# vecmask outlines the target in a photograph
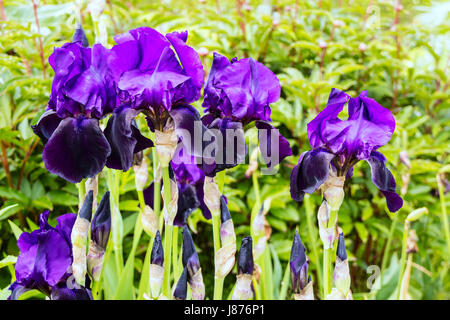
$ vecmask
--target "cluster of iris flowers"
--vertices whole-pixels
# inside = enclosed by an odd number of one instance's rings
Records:
[[[80,25],[76,31],[72,42],[55,49],[48,60],[55,73],[47,109],[32,129],[44,142],[43,161],[48,171],[80,186],[80,208],[78,214],[66,214],[58,218],[58,225],[54,228],[47,223],[49,212],[42,213],[39,230],[21,235],[18,244],[21,252],[16,265],[16,281],[11,287],[11,299],[17,299],[25,290],[38,289],[52,299],[91,299],[98,296],[104,253],[112,240],[116,251],[120,226],[118,218],[118,194],[112,177],[107,180],[112,193],[106,192],[97,209],[96,200],[99,174],[106,168],[127,171],[133,166],[140,203],[140,218],[135,229],[151,235],[151,252],[148,290],[145,296],[149,299],[205,299],[205,292],[199,258],[187,224],[187,217],[199,207],[206,219],[212,219],[215,263],[214,299],[222,299],[223,280],[236,264],[236,238],[232,220],[223,191],[223,177],[225,170],[244,162],[248,153],[243,132],[254,124],[258,131],[259,152],[268,168],[273,168],[292,153],[289,143],[272,124],[270,104],[279,100],[281,88],[278,78],[267,67],[251,58],[231,59],[216,53],[205,85],[205,73],[198,53],[187,44],[187,32],[174,32],[164,35],[149,27],[142,27],[114,37],[116,44],[110,49],[96,42],[91,48]],[[359,97],[353,98],[333,88],[326,108],[308,125],[308,136],[313,150],[303,153],[291,174],[291,195],[294,200],[301,202],[305,193],[311,193],[320,188],[325,196],[317,217],[326,260],[323,271],[325,281],[323,298],[351,299],[347,257],[342,233],[337,232],[337,213],[344,197],[343,183],[352,176],[352,167],[360,160],[366,160],[371,167],[373,182],[385,196],[389,210],[396,211],[402,206],[402,200],[395,192],[395,180],[385,165],[386,159],[376,150],[388,142],[395,128],[395,121],[391,112],[363,93]],[[255,269],[260,273],[259,282],[264,281],[264,265],[257,266],[265,245],[263,214],[252,213],[251,236],[243,238],[237,261],[237,280],[232,299],[248,299],[258,294],[258,284],[254,277]],[[313,282],[307,273],[309,262],[304,247],[297,232],[292,247],[290,265],[295,299],[314,299]],[[142,151],[153,147],[154,180],[147,186],[148,169]],[[172,261],[177,262],[178,232],[172,233],[173,226],[183,228],[182,271]],[[143,113],[151,133],[151,139],[141,134],[136,117]],[[333,289],[330,275],[331,254],[337,250]],[[203,87],[204,116],[190,104],[200,99]],[[339,120],[338,115],[348,102],[348,120]],[[171,283],[171,271],[177,281]],[[161,196],[164,205],[160,213]]]

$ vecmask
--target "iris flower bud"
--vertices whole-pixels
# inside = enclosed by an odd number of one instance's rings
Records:
[[[188,274],[188,280],[191,290],[193,300],[204,300],[205,296],[205,289],[198,255],[195,249],[195,246],[191,235],[186,225],[183,230],[183,249],[182,258],[183,264],[187,270]]]
[[[331,226],[333,227],[328,228],[328,225],[330,217],[330,213],[331,209],[326,200],[324,199],[318,211],[318,216],[319,234],[322,241],[324,245],[324,249],[332,249],[335,237],[335,225],[338,217]]]
[[[216,276],[219,278],[223,278],[230,272],[233,267],[235,262],[236,244],[236,235],[235,235],[233,222],[229,211],[227,207],[226,201],[224,196],[221,196],[221,222],[220,235],[222,247],[216,252],[215,260],[216,270]]]
[[[86,264],[86,244],[89,230],[89,226],[92,216],[93,194],[92,190],[88,192],[86,197],[79,213],[73,226],[71,237],[72,246],[73,258],[72,266],[73,274],[77,283],[83,286],[85,285],[85,278],[87,269]]]
[[[336,260],[334,274],[334,280],[335,286],[346,298],[350,290],[350,280],[351,282],[346,250],[345,246],[344,237],[343,233],[340,233],[338,243]]]
[[[327,179],[322,186],[324,198],[325,198],[331,210],[335,211],[339,210],[344,198],[344,192],[343,188],[345,179],[345,176],[341,176],[337,177],[335,173],[331,171]]]
[[[259,212],[254,219],[252,224],[252,228],[253,234],[255,238],[256,244],[254,248],[254,259],[257,260],[264,252],[266,244],[265,230],[264,225],[265,220],[264,217],[264,205],[262,205],[260,210]]]
[[[173,225],[173,222],[175,218],[178,208],[178,187],[176,182],[171,179],[170,180],[171,200],[169,206],[165,203],[164,204],[163,211],[165,222],[170,225]],[[165,187],[164,184],[161,192],[164,194],[164,189]]]
[[[221,194],[217,185],[212,177],[207,177],[206,175],[204,182],[204,201],[206,205],[210,211],[213,216],[217,216],[220,215],[221,211]]]
[[[102,268],[104,256],[111,230],[111,216],[110,197],[110,193],[108,190],[104,195],[97,209],[91,224],[91,239],[87,259],[88,269],[90,273],[95,281],[99,280]]]
[[[237,264],[237,269],[238,273],[237,280],[234,292],[232,298],[234,300],[247,300],[251,297],[252,293],[251,285],[254,267],[254,263],[252,251],[252,237],[245,237],[242,241]]]
[[[161,232],[157,231],[154,241],[151,254],[151,260],[149,278],[152,297],[158,297],[162,286],[163,281],[164,269],[164,253],[160,233]]]
[[[146,185],[148,178],[148,166],[145,156],[139,164],[134,166],[135,178],[135,182],[136,190],[139,191],[143,191]]]
[[[175,152],[177,146],[178,140],[178,136],[176,133],[174,123],[171,119],[168,119],[163,131],[155,130],[155,146],[159,161],[163,167],[167,167],[169,164]]]
[[[176,287],[174,291],[173,296],[175,300],[186,300],[187,294],[187,284],[188,272],[187,267],[185,267],[179,279]]]
[[[301,241],[300,236],[296,230],[293,243],[291,250],[290,260],[291,278],[294,295],[295,300],[314,300],[313,289],[311,278],[307,276],[307,273],[309,264],[309,260],[305,252],[305,248]]]
[[[144,230],[149,236],[154,237],[156,233],[158,230],[158,218],[150,206],[146,205],[141,215],[141,220],[142,226]]]

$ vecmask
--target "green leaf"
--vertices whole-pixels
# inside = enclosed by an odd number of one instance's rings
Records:
[[[23,232],[15,223],[10,220],[7,220],[9,224],[16,239],[17,240],[18,240],[20,236]]]
[[[22,208],[17,203],[0,209],[0,221],[7,218],[12,215],[14,214]]]
[[[17,261],[17,257],[9,255],[8,256],[1,260],[0,263],[0,269],[6,266],[15,264]]]
[[[363,223],[357,222],[355,223],[355,227],[357,231],[359,236],[364,243],[367,241],[369,233],[367,230],[367,229]]]

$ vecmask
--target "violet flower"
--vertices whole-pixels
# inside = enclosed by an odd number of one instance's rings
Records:
[[[197,253],[195,247],[192,237],[186,225],[183,230],[183,244],[182,261],[184,266],[187,271],[187,280],[190,286],[193,300],[204,300],[205,296],[205,288],[202,275],[199,258]]]
[[[395,128],[395,120],[391,112],[377,103],[374,99],[368,97],[365,90],[358,97],[352,98],[344,92],[332,88],[326,108],[321,112],[308,125],[308,137],[313,150],[302,153],[297,164],[291,174],[291,197],[298,202],[303,200],[304,193],[312,193],[328,180],[331,167],[332,174],[343,179],[352,175],[353,166],[360,160],[366,160],[371,167],[372,181],[385,196],[389,210],[393,213],[402,207],[403,201],[395,191],[396,184],[393,175],[386,167],[386,159],[377,149],[384,145],[390,140]],[[348,101],[348,120],[341,120],[337,117]]]
[[[115,108],[117,101],[115,84],[105,63],[111,52],[100,44],[96,44],[91,48],[87,46],[85,34],[80,27],[76,32],[72,43],[66,43],[60,48],[56,48],[49,58],[49,62],[55,72],[50,97],[46,111],[41,117],[36,125],[32,126],[34,133],[40,137],[45,145],[43,153],[43,160],[47,170],[73,183],[79,182],[85,178],[94,176],[102,170],[111,151],[111,147],[99,126],[99,120]]]
[[[71,265],[73,260],[72,255],[71,232],[76,219],[76,214],[70,213],[61,216],[57,218],[58,224],[55,228],[48,224],[49,211],[45,211],[40,216],[40,228],[30,233],[25,232],[21,234],[17,242],[20,252],[15,267],[16,281],[10,286],[11,294],[10,299],[18,299],[21,294],[30,290],[36,289],[53,299],[92,299],[92,295],[88,286],[84,287],[78,286],[72,279]],[[87,285],[90,278],[86,278]]]
[[[314,299],[312,283],[311,276],[308,276],[309,259],[306,254],[306,250],[303,244],[297,231],[295,231],[294,241],[291,249],[290,260],[291,279],[295,300],[312,300]]]
[[[156,145],[165,144],[176,144],[179,139],[160,135],[166,131],[172,134],[173,130],[187,130],[193,137],[195,120],[201,124],[200,114],[189,104],[199,99],[204,77],[204,71],[198,54],[186,44],[187,38],[187,31],[170,33],[164,36],[152,28],[141,27],[115,37],[116,45],[111,49],[112,53],[108,60],[108,65],[117,84],[121,101],[125,104],[116,110],[110,119],[105,134],[113,147],[109,161],[109,165],[126,171],[131,166],[135,144],[139,143],[139,135],[137,127],[133,126],[133,119],[142,111],[147,117],[147,121],[151,130],[156,130]],[[168,162],[171,155],[163,156],[158,153],[161,163]],[[192,140],[185,137],[182,142],[193,146]],[[171,150],[175,146],[169,146]]]
[[[247,152],[243,133],[243,129],[249,124],[254,122],[259,131],[259,147],[267,165],[271,168],[293,153],[286,139],[272,126],[270,116],[271,111],[270,104],[278,100],[280,96],[280,83],[275,74],[262,64],[250,58],[238,60],[235,58],[230,61],[224,56],[214,52],[214,58],[210,73],[204,89],[204,100],[203,104],[206,114],[202,119],[207,128],[219,130],[224,140],[217,153],[213,155],[215,160],[212,164],[202,165],[204,172],[209,176],[213,176],[218,172],[235,166],[244,160]],[[234,129],[237,135],[229,138],[226,134],[227,129]],[[233,153],[233,159],[227,159],[227,153]],[[234,142],[234,150],[226,150]],[[276,146],[279,150],[272,150],[272,146]],[[235,141],[227,141],[231,138]]]

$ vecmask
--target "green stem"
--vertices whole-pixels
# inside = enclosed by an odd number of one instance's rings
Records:
[[[385,269],[388,261],[393,237],[394,234],[397,221],[398,214],[395,214],[392,220],[390,229],[382,260],[381,272],[380,277],[380,289],[382,285],[382,276],[383,272]]]
[[[323,264],[324,262],[323,269],[324,293],[324,297],[322,298],[326,299],[326,296],[331,293],[331,282],[332,276],[331,272],[332,262],[332,258],[333,248],[326,249],[324,246]],[[338,215],[338,210],[331,210],[330,212],[330,216],[328,222],[327,228],[330,228],[335,227],[335,222]]]
[[[447,217],[446,203],[445,198],[445,192],[443,183],[441,183],[439,175],[437,177],[437,182],[440,201],[441,207],[441,221],[444,232],[446,239],[448,252],[447,257],[448,261],[450,261],[450,234],[449,225]]]
[[[173,240],[172,246],[173,248],[173,252],[172,256],[173,260],[173,267],[174,281],[177,281],[178,277],[179,279],[178,268],[178,239],[179,229],[178,227],[174,227]]]
[[[304,201],[305,208],[307,219],[307,223],[309,236],[312,252],[315,262],[317,272],[318,284],[319,288],[323,289],[322,274],[320,271],[322,269],[321,264],[319,257],[318,250],[317,239],[314,235],[317,233],[312,220],[313,212],[310,196],[309,194],[305,194]]]
[[[290,281],[289,282],[290,270],[290,264],[288,263],[285,270],[282,282],[282,287],[281,285],[279,300],[285,300]]]
[[[173,226],[172,221],[165,221],[164,240],[164,266],[163,289],[163,295],[170,299],[171,297],[170,287],[171,269],[172,241],[173,233]],[[168,167],[163,167],[162,170],[163,170],[164,198],[164,205],[166,206],[166,210],[170,213],[169,205],[170,207],[171,197],[170,180]]]
[[[214,252],[214,260],[218,250],[221,248],[220,237],[220,225],[221,223],[220,218],[220,214],[214,213],[212,215],[213,234]],[[214,282],[214,291],[213,300],[222,300],[224,278],[218,277],[215,271]],[[225,169],[217,174],[217,179],[216,177],[218,187],[220,192],[223,193],[225,176]],[[217,264],[215,262],[215,268],[217,268]]]
[[[79,210],[80,210],[84,201],[85,196],[86,192],[86,188],[85,185],[86,179],[84,179],[79,183],[77,185],[78,189],[79,205]]]
[[[408,236],[409,224],[407,221],[405,221],[403,235],[402,245],[402,249],[400,265],[400,271],[398,284],[397,291],[397,300],[401,299],[400,298],[401,290],[401,285],[403,276],[405,269],[406,260],[407,252],[407,240]]]
[[[157,217],[159,217],[160,213],[160,202],[161,196],[159,191],[161,186],[161,181],[159,180],[154,179],[154,206],[153,210]],[[157,155],[156,148],[153,148],[153,160],[154,158],[153,165],[153,176],[155,177],[158,175],[157,172],[159,161]]]

